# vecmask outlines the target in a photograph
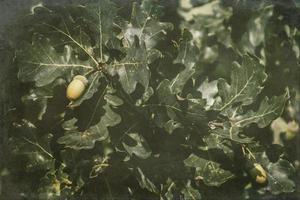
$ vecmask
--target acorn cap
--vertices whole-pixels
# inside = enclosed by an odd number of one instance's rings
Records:
[[[86,77],[81,75],[77,75],[72,79],[75,80],[79,80],[86,86],[88,83],[88,81]]]

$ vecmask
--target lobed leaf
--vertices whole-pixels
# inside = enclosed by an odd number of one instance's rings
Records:
[[[159,21],[160,10],[161,11],[160,6],[156,5],[153,1],[149,0],[143,0],[140,6],[133,4],[132,13],[130,23],[125,24],[122,26],[124,39],[126,43],[130,46],[134,43],[136,36],[139,40],[144,42],[147,49],[152,49],[157,43],[159,41],[166,35],[168,30],[172,30],[174,26],[170,23],[162,22]]]
[[[21,122],[13,124],[17,135],[10,139],[10,147],[13,154],[12,155],[16,156],[15,158],[21,159],[22,157],[26,159],[24,159],[22,165],[24,168],[25,172],[33,172],[37,170],[50,170],[54,165],[55,159],[51,150],[50,145],[50,141],[53,135],[49,133],[43,134],[40,133],[35,125],[29,121],[24,118]]]
[[[232,149],[231,148],[231,144],[228,139],[218,135],[218,134],[211,133],[207,136],[205,136],[204,135],[203,140],[205,144],[199,147],[199,149],[206,151],[208,151],[214,149],[218,149],[222,151],[227,155],[232,156],[234,153]]]
[[[109,136],[108,127],[112,127],[120,123],[121,121],[121,117],[112,110],[108,104],[106,104],[102,107],[105,111],[104,115],[103,115],[98,123],[94,125],[89,127],[85,130],[82,131],[77,129],[79,128],[74,124],[78,121],[74,118],[70,120],[65,122],[63,125],[63,127],[65,131],[65,135],[61,137],[57,140],[58,143],[63,144],[67,147],[70,148],[77,150],[84,149],[92,149],[94,146],[96,141],[103,141]]]
[[[132,156],[134,155],[142,159],[146,159],[150,157],[152,152],[150,148],[142,135],[137,133],[128,133],[125,135],[131,139],[129,140],[133,140],[134,144],[135,145],[126,144],[126,143],[124,140],[122,143],[124,148],[130,156]]]
[[[231,179],[234,178],[235,175],[230,172],[230,171],[222,169],[219,163],[199,157],[195,154],[191,154],[188,158],[184,160],[184,164],[188,167],[192,167],[196,169],[195,176],[196,180],[197,179],[203,180],[204,183],[209,186],[219,186]]]
[[[28,94],[22,96],[22,101],[24,105],[30,108],[34,108],[34,110],[31,109],[31,115],[36,117],[38,120],[42,120],[44,115],[46,112],[48,105],[48,101],[54,97],[54,87],[62,85],[66,82],[62,79],[60,78],[58,79],[57,79],[52,83],[48,85],[41,87],[36,87],[30,90]],[[35,114],[35,109],[37,113]]]
[[[232,68],[231,78],[231,82],[230,86],[224,79],[219,79],[218,84],[218,93],[222,100],[221,102],[215,102],[213,109],[223,112],[227,109],[231,108],[234,104],[239,103],[242,105],[249,105],[253,103],[256,97],[262,90],[262,85],[265,81],[267,77],[266,73],[264,71],[264,67],[255,60],[248,55],[244,55],[242,65],[239,65],[236,61]]]
[[[264,188],[262,188],[262,191],[268,191],[275,195],[277,195],[283,193],[289,193],[295,191],[295,186],[296,186],[293,180],[292,179],[293,174],[295,173],[295,169],[293,165],[290,162],[283,158],[279,158],[276,162],[271,162],[265,152],[255,152],[255,155],[258,162],[263,166],[267,173],[267,179],[268,181]]]
[[[286,93],[280,96],[275,96],[270,99],[267,98],[269,97],[265,97],[261,103],[260,106],[256,112],[254,111],[249,111],[245,114],[241,116],[240,116],[238,120],[234,120],[234,126],[243,127],[248,125],[252,123],[256,123],[260,128],[263,128],[269,125],[271,122],[282,114],[284,107],[288,97],[288,93]]]
[[[185,69],[179,73],[178,74],[171,82],[171,90],[176,94],[181,92],[184,86],[188,80],[192,77],[195,72],[195,65],[199,58],[199,54],[200,54],[199,50],[193,42],[191,33],[184,29],[183,32],[181,40],[179,44],[178,50],[178,54],[174,61],[172,62],[176,63],[180,63],[184,65]]]
[[[181,192],[183,193],[184,199],[198,200],[202,199],[202,197],[198,190],[192,187],[191,182],[192,181],[188,181],[188,182],[184,188],[183,188]]]
[[[20,66],[18,76],[21,81],[35,81],[36,87],[41,87],[49,84],[53,82],[56,78],[61,77],[67,77],[69,78],[71,74],[82,74],[88,71],[93,69],[92,65],[87,61],[82,61],[76,58],[74,54],[71,46],[65,46],[63,53],[58,53],[55,49],[51,44],[50,40],[42,36],[36,35],[33,40],[32,44],[26,44],[21,51],[17,52],[20,60]]]
[[[120,83],[125,91],[129,94],[135,91],[137,83],[140,83],[146,89],[148,88],[150,76],[150,72],[148,66],[151,61],[147,56],[153,56],[153,51],[147,51],[144,44],[139,45],[137,40],[133,45],[126,48],[126,57],[120,61],[116,61],[108,66],[108,70],[109,74],[113,76],[118,73]]]
[[[105,46],[109,47],[108,46],[112,47],[110,44],[114,43],[114,39],[115,41],[117,36],[115,30],[114,30],[117,13],[118,10],[116,6],[112,1],[106,0],[102,0],[95,3],[91,4],[86,7],[86,8],[87,13],[89,21],[88,19],[89,26],[95,39],[95,47],[99,50],[97,54],[99,58],[98,57],[98,61],[103,63],[108,59],[104,58],[108,55],[105,55],[104,48]],[[117,47],[115,48],[119,48],[121,47]]]

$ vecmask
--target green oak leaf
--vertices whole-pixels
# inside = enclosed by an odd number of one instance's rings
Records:
[[[204,145],[199,147],[199,149],[207,151],[210,150],[215,149],[219,149],[223,151],[226,155],[233,155],[234,152],[233,151],[230,147],[231,145],[230,141],[228,139],[221,136],[217,134],[211,133],[208,135],[203,137]]]
[[[32,110],[31,111],[31,115],[34,115],[35,117],[34,113],[36,113],[37,117],[38,120],[42,120],[44,115],[46,112],[48,105],[49,98],[50,99],[52,99],[54,95],[53,91],[55,87],[61,85],[65,84],[65,82],[63,79],[59,78],[55,80],[54,83],[41,87],[37,87],[30,90],[29,93],[23,96],[22,97],[22,101],[24,105],[32,108],[33,106],[34,110],[37,110],[37,113]]]
[[[202,125],[206,124],[206,113],[204,109],[205,105],[205,101],[203,99],[199,98],[195,98],[190,94],[188,94],[186,98],[187,103],[187,107],[185,113],[184,112],[184,117],[189,123],[194,124]]]
[[[171,90],[176,94],[181,92],[184,86],[188,80],[192,77],[195,72],[195,65],[199,58],[199,54],[200,54],[199,50],[193,42],[191,33],[184,29],[183,32],[182,37],[179,44],[178,50],[178,54],[174,61],[172,62],[183,64],[185,67],[185,69],[179,73],[178,74],[171,82]]]
[[[181,97],[176,96],[174,91],[172,91],[172,86],[170,80],[164,79],[158,86],[156,91],[159,104],[155,104],[149,105],[153,108],[156,107],[159,109],[158,113],[154,117],[154,118],[158,126],[165,128],[168,133],[172,132],[178,128],[184,127],[184,124],[203,124],[206,120],[206,115],[204,111],[204,101],[201,99],[192,98],[194,97],[189,93],[183,101],[187,102],[185,107],[180,105],[178,98]],[[161,108],[165,108],[167,112],[165,114]]]
[[[174,26],[170,23],[160,22],[159,19],[161,12],[161,7],[157,5],[151,0],[143,0],[139,7],[135,2],[133,5],[131,18],[130,22],[122,25],[124,39],[128,46],[132,46],[130,44],[134,44],[135,37],[138,37],[139,41],[143,41],[147,49],[151,49],[156,45],[159,40],[163,39],[166,34],[168,30],[172,30]]]
[[[66,6],[62,8],[58,6],[50,7],[42,7],[37,10],[41,12],[34,12],[33,20],[37,22],[35,25],[34,30],[35,31],[51,39],[51,40],[55,46],[59,47],[64,44],[70,45],[79,57],[85,60],[87,59],[97,66],[98,64],[107,62],[109,58],[109,54],[106,47],[111,48],[115,48],[110,44],[117,44],[121,42],[116,37],[116,30],[112,30],[116,25],[115,20],[117,17],[117,7],[110,1],[105,0],[97,2],[90,3],[84,6],[78,5]],[[119,44],[117,49],[121,49]]]
[[[51,133],[46,134],[41,134],[38,129],[34,124],[24,118],[21,122],[13,124],[16,132],[17,130],[17,135],[10,140],[10,145],[13,155],[20,159],[21,157],[25,158],[24,163],[23,161],[24,167],[25,172],[33,172],[37,170],[48,170],[52,168],[55,162],[55,159],[52,153],[50,146],[50,141],[53,136]]]
[[[156,90],[157,96],[158,99],[160,103],[163,103],[170,106],[174,106],[178,107],[180,105],[177,102],[176,97],[172,90],[171,85],[171,81],[167,80],[169,79],[163,79],[165,80],[161,81]]]
[[[241,103],[241,105],[248,105],[252,104],[255,100],[256,96],[260,93],[263,87],[262,85],[265,81],[267,77],[266,73],[264,71],[264,67],[261,65],[254,59],[247,55],[243,55],[242,64],[235,62],[232,68],[231,78],[231,82],[230,86],[224,79],[219,79],[218,84],[218,95],[221,97],[222,101],[215,102],[213,109],[217,110],[222,112],[231,107],[237,103]]]
[[[86,17],[87,11],[84,6],[67,6],[62,8],[58,6],[46,7],[42,6],[37,10],[40,12],[34,12],[31,20],[35,22],[31,31],[35,34],[36,33],[42,35],[50,40],[55,48],[60,49],[65,45],[71,46],[73,50],[75,55],[85,60],[89,60],[93,65],[97,66],[98,64],[97,53],[96,55],[92,46],[94,41],[90,33],[87,19],[88,19],[87,15]]]
[[[129,144],[127,144],[125,138],[122,143],[123,146],[127,153],[131,156],[135,155],[136,156],[139,158],[144,159],[146,159],[150,157],[152,153],[152,152],[146,141],[142,135],[137,133],[127,133],[126,136],[133,142],[129,142]],[[130,143],[135,143],[133,144]]]
[[[110,75],[115,76],[113,75],[118,74],[120,83],[122,84],[124,90],[129,94],[135,91],[137,83],[139,83],[144,86],[145,89],[147,89],[149,84],[150,74],[148,65],[152,62],[152,59],[158,58],[155,56],[159,56],[155,50],[147,50],[142,42],[140,45],[137,39],[132,45],[125,49],[126,53],[126,57],[120,61],[116,61],[110,64],[107,69]],[[148,58],[151,57],[151,59]]]
[[[259,107],[257,111],[249,111],[243,115],[232,119],[233,123],[233,126],[239,127],[243,127],[248,125],[252,123],[257,123],[258,127],[263,128],[267,126],[274,120],[282,114],[285,104],[288,98],[288,92],[286,92],[286,93],[280,96],[275,96],[270,99],[267,97],[264,98]]]
[[[286,160],[282,159],[279,159],[278,162],[274,163],[270,162],[268,166],[267,167],[269,177],[268,186],[268,190],[272,192],[270,193],[277,194],[278,194],[282,192],[287,193],[293,192],[295,189],[295,183],[290,179],[289,178],[293,173],[294,175],[295,170],[292,164]]]
[[[194,168],[196,169],[195,176],[196,179],[203,180],[204,183],[209,186],[219,186],[226,182],[227,181],[235,177],[235,175],[230,172],[230,171],[222,169],[219,163],[214,162],[197,156],[198,155],[192,154],[187,158],[184,161],[185,166]]]
[[[175,96],[172,92],[170,85],[170,81],[166,79],[165,78],[158,86],[156,90],[156,93],[158,100],[160,103],[157,109],[156,116],[155,114],[154,119],[156,123],[159,127],[164,127],[168,130],[169,134],[171,130],[173,131],[175,127],[173,126],[170,127],[171,124],[175,125],[176,123],[176,128],[182,127],[179,121],[175,111],[181,111],[178,103]],[[167,113],[163,112],[162,109],[164,106],[167,111]]]
[[[116,33],[114,29],[116,20],[117,12],[118,10],[116,6],[112,1],[106,0],[101,0],[96,3],[90,4],[86,7],[86,9],[88,17],[88,23],[93,35],[93,38],[95,38],[96,47],[98,51],[99,62],[103,62],[106,61],[105,56],[104,48],[103,47],[105,46],[114,47],[110,44],[113,44],[116,39]],[[117,47],[115,48],[119,48],[121,47]]]
[[[262,190],[268,191],[275,195],[277,195],[283,193],[289,193],[295,191],[295,186],[296,186],[292,178],[295,173],[296,172],[294,167],[290,162],[283,158],[279,158],[276,162],[271,162],[265,152],[256,152],[255,155],[257,159],[258,162],[263,166],[267,173],[267,179],[268,181],[266,185]]]
[[[72,47],[65,45],[63,53],[58,53],[52,45],[49,39],[45,38],[42,36],[36,35],[33,40],[32,44],[26,44],[23,49],[18,52],[20,66],[18,76],[21,81],[35,81],[36,87],[41,87],[49,84],[53,82],[56,78],[61,77],[68,77],[72,74],[82,74],[88,71],[94,69],[88,61],[82,61],[76,58],[72,50]]]
[[[121,117],[117,114],[110,108],[109,104],[105,104],[103,107],[104,111],[105,109],[105,114],[101,117],[100,121],[96,124],[87,128],[87,129],[82,131],[77,129],[79,128],[75,125],[77,121],[76,117],[68,121],[66,121],[63,125],[63,127],[65,131],[65,135],[61,137],[57,140],[58,143],[63,144],[67,147],[70,148],[77,150],[84,149],[92,149],[94,146],[96,141],[103,141],[109,136],[108,127],[112,127],[120,123],[121,121]]]
[[[211,134],[216,135],[224,140],[230,140],[239,143],[244,144],[248,143],[252,143],[253,142],[253,138],[250,138],[240,133],[242,131],[237,127],[233,126],[233,127],[221,129],[222,128],[217,128],[213,130],[211,130]]]
[[[78,120],[74,118],[66,122],[62,125],[65,131],[65,135],[59,138],[57,141],[60,144],[64,144],[66,147],[71,148],[76,150],[85,149],[91,149],[93,148],[96,141],[101,141],[105,140],[108,136],[108,132],[104,129],[100,129],[101,127],[96,125],[91,127],[86,130],[82,131],[78,130],[78,128],[75,124]]]
[[[52,94],[52,92],[45,88],[38,88],[30,90],[28,94],[22,97],[22,101],[25,106],[30,106],[33,102],[35,106],[36,109],[38,107],[39,109],[39,113],[38,111],[37,118],[40,120],[42,120],[43,116],[46,112],[47,107],[48,99],[53,97]]]
[[[192,187],[191,182],[190,180],[189,180],[186,185],[181,191],[182,195],[183,193],[184,199],[198,200],[202,199],[201,195],[198,190]]]
[[[104,98],[107,102],[108,104],[114,107],[117,107],[122,105],[123,104],[123,100],[115,95],[112,94],[114,93],[111,93],[107,92],[109,93],[105,94]]]

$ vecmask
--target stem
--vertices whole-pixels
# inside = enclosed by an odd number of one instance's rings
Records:
[[[109,194],[111,200],[113,200],[113,198],[111,190],[109,183],[106,178],[107,177],[104,177],[105,183],[107,187]]]
[[[169,192],[175,184],[174,183],[173,181],[168,188],[167,191]]]
[[[251,157],[255,160],[256,160],[256,158],[249,148],[247,146],[246,149]]]
[[[129,130],[128,128],[126,132],[124,132],[124,134],[119,138],[119,142],[120,141],[124,138],[126,134],[134,128],[139,124],[139,121],[138,121],[132,125],[131,126],[130,128],[129,126]]]
[[[84,76],[88,76],[96,71],[95,69],[92,69],[88,71],[84,74]]]
[[[182,110],[173,106],[164,104],[146,104],[141,106],[142,107],[149,107],[153,106],[162,107],[166,107],[177,111],[180,112],[188,114],[197,116],[201,117],[203,116],[196,113],[185,111]]]
[[[50,158],[55,159],[51,153],[50,153],[37,143],[32,141],[25,137],[23,137],[24,140],[33,145],[37,147],[43,152],[50,157]]]

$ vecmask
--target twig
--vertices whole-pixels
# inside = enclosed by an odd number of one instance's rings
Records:
[[[33,145],[37,147],[41,150],[47,155],[51,158],[54,159],[55,159],[51,153],[50,153],[37,143],[32,141],[25,137],[23,137],[24,140]]]
[[[107,187],[109,194],[111,200],[113,200],[113,198],[110,186],[106,178],[107,177],[104,177],[105,183]]]

